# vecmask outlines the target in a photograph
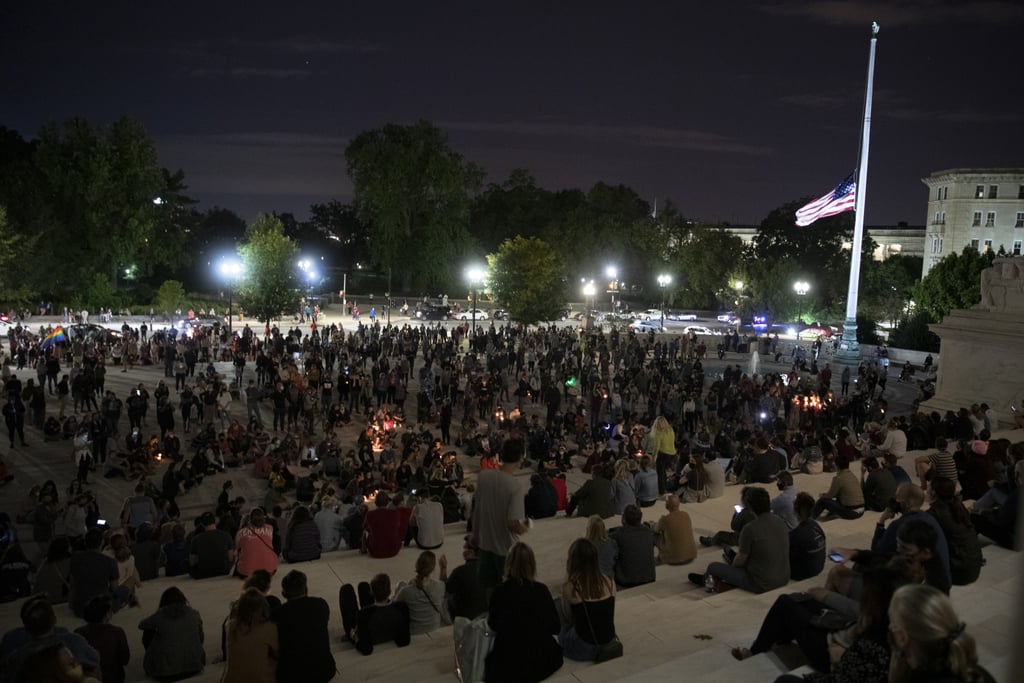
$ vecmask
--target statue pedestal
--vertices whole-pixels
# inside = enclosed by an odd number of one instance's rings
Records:
[[[1002,428],[1012,426],[1010,405],[1021,398],[1024,369],[1024,355],[1020,351],[1021,341],[1024,337],[1024,316],[1019,312],[992,311],[980,309],[954,310],[938,324],[930,325],[930,329],[941,338],[941,360],[939,364],[934,397],[920,406],[923,411],[956,411],[963,407],[968,408],[975,403],[986,403],[998,414]]]

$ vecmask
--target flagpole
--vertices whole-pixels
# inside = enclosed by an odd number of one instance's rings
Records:
[[[836,359],[838,363],[856,367],[860,361],[860,353],[857,338],[857,310],[864,224],[864,209],[867,191],[867,180],[873,88],[873,77],[877,39],[879,24],[872,22],[872,28],[864,110],[864,115],[855,202],[855,224],[851,250],[851,258],[846,315],[842,337]]]

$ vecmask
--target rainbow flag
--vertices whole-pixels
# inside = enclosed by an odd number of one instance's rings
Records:
[[[50,334],[46,336],[40,344],[40,349],[45,349],[55,344],[64,342],[66,341],[66,337],[61,326],[58,325]]]

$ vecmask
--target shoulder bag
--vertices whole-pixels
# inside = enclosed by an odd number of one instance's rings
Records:
[[[595,659],[595,663],[602,663],[617,658],[622,657],[624,652],[622,643],[616,635],[611,640],[603,644],[598,644],[598,651]],[[586,602],[581,593],[581,599],[583,610],[589,626],[591,634],[595,634],[586,604]]]

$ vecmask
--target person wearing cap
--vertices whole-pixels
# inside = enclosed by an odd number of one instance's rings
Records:
[[[231,569],[231,565],[235,558],[235,543],[229,534],[217,528],[215,515],[211,512],[205,512],[200,518],[201,530],[192,538],[189,548],[190,575],[196,579],[227,575]]]

